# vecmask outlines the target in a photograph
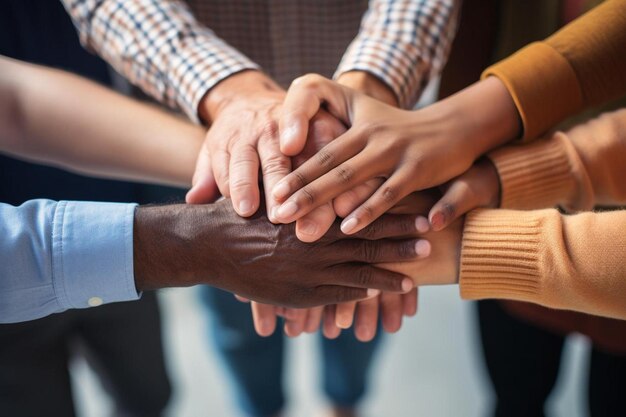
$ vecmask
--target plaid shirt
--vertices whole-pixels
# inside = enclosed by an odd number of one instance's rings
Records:
[[[123,75],[150,95],[172,107],[179,107],[196,121],[198,104],[208,90],[225,78],[241,70],[262,68],[284,87],[295,78],[308,72],[316,72],[329,77],[353,70],[367,71],[385,82],[395,93],[402,107],[413,107],[430,78],[442,69],[454,35],[460,0],[369,0],[296,0],[189,0],[184,3],[177,0],[62,0],[77,28],[83,45],[99,54]]]

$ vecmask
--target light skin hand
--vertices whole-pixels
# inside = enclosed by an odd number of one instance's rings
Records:
[[[282,151],[288,154],[297,149],[304,139],[309,119],[323,104],[329,112],[350,127],[347,132],[281,181],[272,191],[274,198],[283,202],[275,215],[280,222],[291,222],[318,206],[332,200],[345,191],[372,179],[384,179],[383,183],[372,196],[344,219],[342,226],[343,233],[354,233],[382,214],[411,192],[440,185],[468,169],[476,158],[486,151],[519,135],[520,126],[515,106],[503,84],[495,78],[485,80],[459,94],[421,110],[413,112],[398,110],[318,76],[311,75],[300,78],[293,83],[284,104],[280,125]],[[487,98],[490,106],[481,105],[489,110],[476,109]]]

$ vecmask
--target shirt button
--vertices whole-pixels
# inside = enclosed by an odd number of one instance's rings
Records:
[[[95,307],[99,306],[103,304],[103,302],[102,298],[98,297],[90,297],[88,301],[88,305],[91,307]]]

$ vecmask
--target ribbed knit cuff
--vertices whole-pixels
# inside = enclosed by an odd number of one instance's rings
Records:
[[[498,171],[501,185],[501,198],[500,207],[504,208],[524,210],[551,208],[558,205],[568,210],[576,210],[591,209],[593,202],[593,195],[589,179],[582,163],[575,149],[565,134],[557,132],[548,139],[542,140],[521,146],[507,146],[491,152],[488,156]]]
[[[535,302],[540,292],[540,265],[541,227],[542,212],[530,212],[503,210],[475,210],[466,215],[461,251],[459,283],[462,298],[469,299],[501,298]]]
[[[541,42],[536,42],[531,44],[509,57],[486,69],[481,77],[496,76],[504,83],[511,94],[522,119],[524,131],[523,140],[533,139],[570,115],[575,113],[583,107],[583,98],[579,83],[574,70],[566,59],[548,44]]]

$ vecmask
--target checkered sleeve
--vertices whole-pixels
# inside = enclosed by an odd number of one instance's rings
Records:
[[[214,85],[231,75],[246,69],[255,69],[259,66],[218,37],[215,33],[199,24],[185,4],[176,0],[62,0],[78,31],[82,44],[88,49],[96,52],[133,83],[158,100],[172,107],[180,107],[194,120],[198,121],[197,110],[200,100]]]
[[[363,17],[359,33],[348,48],[335,74],[335,78],[345,72],[358,70],[369,72],[387,84],[395,93],[402,108],[413,108],[429,80],[440,72],[445,64],[456,30],[461,0],[370,0],[369,9]]]

